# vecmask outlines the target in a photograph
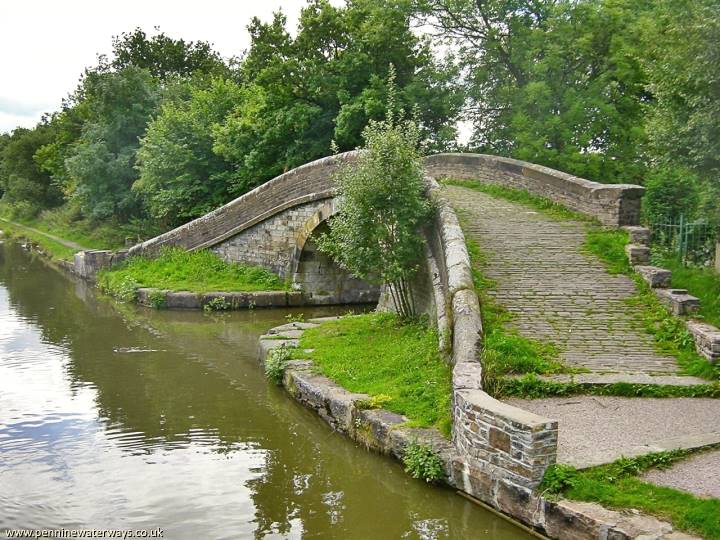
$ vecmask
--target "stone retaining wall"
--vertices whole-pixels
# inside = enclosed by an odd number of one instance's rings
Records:
[[[474,286],[471,264],[463,232],[458,219],[449,202],[442,196],[439,184],[433,177],[427,177],[428,194],[436,210],[434,220],[424,232],[427,242],[426,254],[424,263],[413,285],[413,291],[420,311],[426,313],[439,330],[441,351],[446,354],[453,368],[453,444],[463,459],[462,477],[480,476],[474,480],[494,491],[497,481],[506,479],[521,487],[533,489],[540,483],[547,467],[555,462],[557,453],[557,423],[498,401],[482,390],[482,367],[480,362],[483,334],[480,305]],[[388,293],[383,293],[380,302],[380,309],[393,309]],[[481,493],[471,493],[479,498],[484,499]]]
[[[572,209],[596,218],[608,226],[639,225],[640,213],[640,201],[645,189],[639,186],[618,184],[601,184],[545,167],[513,159],[481,154],[439,154],[427,157],[425,162],[427,173],[437,178],[445,177],[457,179],[477,180],[481,182],[526,190],[534,194],[548,198]]]
[[[382,409],[366,409],[368,395],[348,391],[326,377],[318,374],[309,360],[294,360],[287,362],[282,381],[283,387],[300,403],[313,410],[334,429],[361,443],[367,448],[402,460],[407,446],[416,443],[430,446],[443,463],[445,475],[444,482],[476,499],[553,538],[564,540],[589,539],[609,539],[624,540],[646,538],[661,540],[691,540],[695,537],[676,532],[670,524],[640,513],[608,510],[597,504],[565,500],[549,500],[527,485],[528,478],[525,473],[533,467],[522,467],[523,452],[548,445],[542,434],[549,432],[542,418],[500,403],[478,390],[462,392],[461,400],[470,405],[468,410],[479,411],[478,406],[485,406],[477,422],[479,432],[487,429],[496,450],[505,454],[495,466],[490,466],[486,458],[476,459],[467,454],[477,452],[484,442],[467,449],[444,438],[437,430],[408,427],[404,416]],[[262,364],[272,350],[278,347],[298,347],[302,332],[335,317],[286,324],[272,329],[259,341],[258,358]],[[514,438],[507,433],[519,429],[520,439],[527,441],[523,448],[514,449]],[[456,383],[477,385],[473,373],[464,373],[469,379],[456,378]],[[454,375],[458,377],[458,367],[468,363],[456,364]],[[512,468],[514,477],[507,474]],[[520,465],[512,464],[517,459]]]

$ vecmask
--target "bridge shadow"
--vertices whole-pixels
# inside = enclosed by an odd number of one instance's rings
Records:
[[[296,270],[293,276],[293,283],[305,292],[310,304],[342,304],[377,303],[380,295],[380,287],[355,277],[349,272],[343,269],[327,255],[318,249],[318,238],[329,231],[328,221],[323,221],[312,232],[305,242],[300,252]]]

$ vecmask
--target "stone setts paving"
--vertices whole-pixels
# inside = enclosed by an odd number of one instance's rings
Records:
[[[634,282],[627,276],[609,274],[601,262],[583,252],[582,245],[585,239],[585,225],[579,222],[554,220],[519,204],[497,199],[476,191],[454,186],[447,186],[444,193],[466,217],[468,235],[476,241],[490,258],[484,273],[496,282],[495,299],[515,316],[513,324],[523,336],[553,343],[560,348],[562,361],[570,366],[584,368],[594,372],[631,373],[673,375],[679,371],[675,358],[656,353],[651,336],[639,329],[640,311],[624,302],[637,292]]]

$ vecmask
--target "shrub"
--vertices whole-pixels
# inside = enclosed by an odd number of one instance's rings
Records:
[[[699,183],[697,177],[687,170],[679,167],[666,167],[657,169],[650,174],[645,185],[646,191],[642,201],[642,210],[645,221],[649,223],[663,223],[676,222],[682,214],[687,218],[692,218],[697,211],[700,195]]]
[[[211,298],[208,302],[203,305],[203,309],[205,312],[222,311],[226,311],[230,309],[231,305],[224,297],[220,296],[218,297]]]
[[[267,378],[278,385],[282,384],[282,379],[286,368],[287,362],[292,357],[290,350],[285,345],[271,350],[266,359],[265,364],[265,373]]]
[[[436,452],[430,446],[412,442],[407,447],[403,456],[403,462],[405,469],[413,478],[425,480],[427,482],[436,482],[441,480],[444,476],[444,468],[442,460]]]
[[[151,306],[157,309],[161,309],[166,307],[166,291],[155,289],[150,292],[148,296],[148,300]]]
[[[423,162],[419,149],[420,131],[414,120],[396,119],[394,112],[394,77],[391,69],[387,118],[383,121],[371,121],[363,132],[365,150],[354,163],[341,168],[336,175],[340,205],[339,212],[329,221],[330,232],[319,237],[319,248],[356,277],[388,286],[396,310],[403,318],[410,318],[416,314],[409,281],[417,270],[423,251],[424,240],[419,230],[430,214],[430,204],[424,195]]]

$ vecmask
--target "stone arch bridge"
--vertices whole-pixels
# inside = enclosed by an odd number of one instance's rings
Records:
[[[538,406],[498,401],[483,389],[482,365],[483,325],[465,234],[489,254],[486,275],[496,282],[495,300],[514,315],[512,324],[521,335],[557,345],[564,365],[581,368],[585,377],[657,384],[703,384],[691,377],[683,377],[674,359],[658,353],[635,323],[639,308],[629,308],[624,301],[635,292],[634,282],[624,275],[610,275],[600,261],[583,255],[586,222],[572,219],[556,221],[529,208],[457,185],[440,186],[435,178],[470,180],[524,190],[557,202],[610,227],[628,227],[632,244],[627,251],[634,265],[648,258],[647,231],[638,226],[642,186],[596,183],[561,172],[517,160],[478,154],[438,154],[425,159],[427,194],[438,210],[420,233],[427,239],[422,265],[413,285],[417,307],[437,326],[440,349],[452,367],[452,441],[426,433],[428,442],[443,459],[448,483],[553,537],[565,537],[566,522],[616,532],[574,506],[544,499],[537,489],[548,466],[556,462],[588,464],[558,443],[559,428],[568,436],[572,418],[559,421]],[[129,255],[155,255],[165,246],[213,250],[226,260],[263,266],[294,282],[304,292],[303,301],[309,304],[387,301],[377,288],[351,278],[316,251],[315,238],[338,208],[333,178],[337,168],[358,158],[356,151],[314,161],[283,174],[201,218],[128,249]],[[377,449],[402,456],[393,427],[401,428],[406,420],[385,410],[354,411],[351,397],[337,388],[315,391],[317,386],[296,384],[292,395],[317,411],[338,430],[352,434],[358,414],[371,421]],[[74,265],[79,273],[113,262],[109,252],[85,252]],[[600,438],[589,435],[594,454]],[[465,232],[453,208],[463,212]],[[271,338],[266,342],[279,347],[285,341]],[[589,434],[589,423],[576,431]],[[663,416],[651,409],[650,417]]]
[[[379,289],[350,276],[317,250],[315,240],[337,208],[333,176],[339,167],[356,159],[357,152],[348,152],[317,160],[284,173],[208,214],[161,235],[131,247],[127,254],[153,256],[166,246],[177,246],[189,250],[210,249],[226,260],[262,266],[293,282],[295,287],[304,291],[307,304],[324,304],[374,302],[379,298]],[[595,217],[607,225],[635,225],[639,218],[639,204],[643,189],[636,186],[598,184],[544,167],[501,157],[473,154],[440,154],[426,158],[426,171],[429,177],[467,178],[528,190]],[[427,266],[420,288],[428,291],[430,282],[445,273],[437,261]],[[434,311],[438,308],[426,292],[424,304],[426,310]]]

